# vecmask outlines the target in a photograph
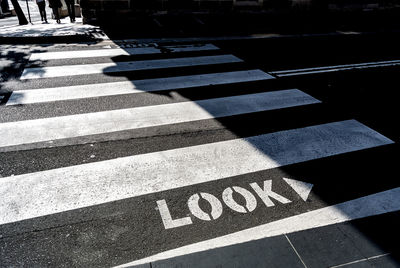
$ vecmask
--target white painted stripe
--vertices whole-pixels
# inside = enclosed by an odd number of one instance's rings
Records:
[[[193,244],[168,251],[126,264],[118,266],[118,268],[127,267],[152,262],[204,251],[233,245],[271,237],[330,225],[367,217],[396,211],[400,211],[400,188],[395,188],[390,190],[370,195],[360,198],[305,213],[262,225],[227,235]]]
[[[172,52],[185,52],[200,51],[218,50],[220,49],[216,46],[212,44],[197,44],[195,45],[179,45],[163,46],[163,47]]]
[[[48,67],[26,68],[23,72],[20,79],[29,79],[46,78],[79,75],[84,75],[102,73],[108,73],[128,71],[148,70],[155,69],[181,67],[197,66],[206,65],[242,62],[242,60],[232,55],[219,55],[215,56],[209,56],[191,57],[153,60],[133,61],[112,63],[90,64],[76,65],[54,66]]]
[[[4,123],[0,124],[0,147],[11,146],[69,138],[106,133],[125,130],[143,128],[208,119],[254,112],[263,111],[310,104],[319,103],[316,99],[296,89],[286,90],[237,96],[176,103],[115,110],[84,114],[80,114],[58,117]]]
[[[239,139],[182,148],[127,157],[33,173],[3,178],[0,181],[0,224],[9,223],[65,211],[168,190],[191,185],[219,180],[225,178],[330,156],[374,147],[393,143],[392,141],[355,120],[344,121],[285,131]]]
[[[12,105],[36,103],[96,97],[147,92],[187,88],[203,86],[216,85],[272,79],[275,78],[260,70],[250,70],[246,71],[242,71],[206,74],[174,77],[139,80],[94,84],[73,86],[50,88],[23,90],[14,91],[10,97],[6,105]]]
[[[382,67],[396,66],[400,65],[400,60],[394,60],[390,61],[370,62],[365,63],[353,64],[341,65],[327,66],[308,68],[288,70],[270,72],[270,73],[279,77],[291,76],[311,74],[330,72],[342,71],[346,70],[359,69],[371,68]]]
[[[151,47],[139,47],[137,48],[132,48],[120,49],[122,48],[110,49],[82,50],[66,51],[48,52],[32,53],[29,60],[32,61],[39,61],[61,59],[91,58],[92,57],[107,57],[135,55],[156,54],[162,53],[161,48]],[[168,49],[169,52],[188,52],[203,51],[218,50],[219,48],[211,44],[206,44],[202,45],[196,45],[174,46],[165,46],[164,48]]]

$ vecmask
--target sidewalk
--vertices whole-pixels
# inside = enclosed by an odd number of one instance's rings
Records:
[[[400,28],[398,17],[400,13],[400,7],[394,9],[350,12],[330,12],[323,14],[308,12],[255,12],[212,14],[194,14],[170,13],[162,15],[143,15],[133,14],[119,18],[99,20],[97,26],[82,23],[82,18],[78,18],[75,24],[70,23],[68,17],[63,19],[61,24],[56,24],[51,17],[52,11],[47,6],[47,17],[50,24],[42,24],[37,6],[34,1],[28,0],[33,25],[19,26],[17,16],[0,20],[0,43],[18,43],[79,42],[104,40],[109,38],[116,41],[132,43],[153,42],[188,42],[214,40],[279,38],[312,36],[343,35],[366,33],[398,32]],[[19,0],[21,8],[27,16],[26,0]]]
[[[38,8],[35,1],[28,1],[31,20],[33,22],[26,25],[18,25],[18,18],[15,16],[0,19],[0,43],[13,44],[57,42],[74,42],[96,40],[103,40],[108,38],[99,27],[87,24],[82,24],[82,18],[77,17],[75,23],[70,23],[69,17],[61,19],[61,24],[57,24],[55,20],[52,17],[52,10],[46,5],[46,9],[48,24],[42,22],[40,16]],[[20,0],[19,3],[28,21],[29,21],[26,2]]]
[[[103,40],[108,38],[99,27],[90,25],[82,25],[82,18],[77,18],[75,23],[70,23],[68,17],[61,20],[61,24],[57,24],[54,20],[49,20],[49,24],[30,24],[21,26],[17,25],[11,26],[0,27],[0,43],[35,43],[33,42],[42,43],[51,41],[54,42],[60,41],[69,42],[85,41],[94,40]]]
[[[28,11],[27,4],[28,2],[29,9],[29,13],[31,18],[31,22],[34,24],[41,23],[41,18],[39,12],[38,7],[35,0],[27,0],[29,1],[22,0],[18,0],[19,4],[25,15],[27,20],[29,21]],[[8,16],[0,19],[0,28],[6,26],[14,26],[18,25],[18,20],[17,16],[13,15],[15,16]],[[48,4],[46,4],[46,8],[47,18],[50,22],[51,19],[52,9],[48,7]],[[8,0],[9,5],[10,7],[10,11],[14,9],[12,4],[10,0]]]

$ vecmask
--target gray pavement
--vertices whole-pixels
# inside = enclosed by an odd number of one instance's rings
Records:
[[[81,17],[77,17],[76,22],[71,23],[68,16],[62,19],[61,20],[61,24],[57,24],[55,20],[52,17],[52,11],[46,4],[46,8],[48,23],[42,23],[37,5],[35,1],[29,0],[31,1],[27,1],[31,16],[31,24],[19,26],[18,22],[18,18],[15,16],[0,19],[0,42],[8,44],[35,43],[50,43],[55,41],[59,42],[61,41],[66,42],[100,40],[108,40],[108,38],[99,27],[87,24],[83,26]],[[28,9],[25,1],[18,1],[25,14],[28,20]]]
[[[32,0],[25,1],[21,0],[18,1],[18,2],[24,13],[28,21],[29,21],[28,10],[29,7],[29,12],[31,19],[32,24],[40,24],[42,23],[40,15],[36,1]],[[0,27],[13,26],[19,25],[18,24],[18,20],[17,16],[11,16],[0,19]],[[48,21],[52,21],[52,9],[48,7],[48,5],[46,2],[46,9],[47,17]],[[13,8],[11,1],[7,1],[9,2],[10,9],[12,10]]]
[[[0,165],[0,267],[50,267],[184,267],[399,267],[398,227],[400,206],[397,164],[399,130],[393,119],[398,110],[395,88],[399,66],[372,67],[360,70],[342,70],[287,77],[269,76],[273,71],[336,65],[397,59],[397,38],[392,35],[380,38],[387,41],[379,47],[359,47],[376,37],[362,36],[357,39],[334,36],[310,41],[299,39],[296,43],[263,39],[212,42],[217,50],[202,50],[204,43],[194,43],[195,51],[178,52],[162,43],[130,44],[129,48],[147,48],[154,53],[100,56],[106,50],[126,48],[111,40],[101,40],[96,43],[16,45],[2,45],[2,69],[0,126],[1,140]],[[147,62],[147,68],[137,71],[102,72],[95,74],[51,75],[50,68],[68,65],[91,70],[107,62],[122,65]],[[153,68],[154,60],[184,59],[231,54],[244,62]],[[256,76],[241,77],[217,83],[200,84],[204,75],[257,70],[266,78],[250,80]],[[53,94],[54,100],[8,105],[14,94],[22,100],[25,92],[43,90],[43,97]],[[100,53],[97,57],[66,58],[54,53],[74,50]],[[72,86],[91,91],[91,96],[59,99],[56,93],[74,92]],[[132,93],[101,95],[102,90],[109,88],[116,90],[127,83]],[[167,78],[187,77],[185,86],[168,87]],[[21,79],[22,73],[31,68],[48,77]],[[259,96],[269,93],[278,94],[270,110]],[[225,100],[217,105],[208,105],[228,96],[244,98],[245,104]],[[153,86],[154,91],[145,90],[153,79],[165,79]],[[315,47],[323,47],[332,53],[317,53]],[[344,46],[347,51],[333,50]],[[185,48],[177,42],[174,48]]]

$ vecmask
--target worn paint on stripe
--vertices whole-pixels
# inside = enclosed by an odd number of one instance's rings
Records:
[[[162,49],[155,47],[140,47],[136,48],[130,48],[122,49],[120,48],[112,49],[111,48],[107,49],[83,50],[66,51],[48,52],[32,53],[29,60],[32,61],[39,61],[61,59],[89,58],[94,57],[106,57],[123,56],[134,55],[157,54],[162,53]],[[203,51],[218,50],[219,48],[211,44],[205,44],[203,45],[197,45],[175,46],[168,46],[162,47],[171,52],[188,52]]]
[[[24,80],[29,79],[47,78],[80,75],[85,75],[103,73],[109,73],[129,71],[149,70],[156,69],[180,67],[185,67],[218,64],[243,62],[242,60],[232,55],[218,55],[214,56],[208,56],[190,57],[166,59],[135,61],[108,63],[75,65],[56,66],[46,67],[28,68],[24,69],[20,79]]]
[[[168,251],[126,264],[118,266],[118,268],[127,267],[133,267],[138,265],[195,253],[233,245],[285,234],[321,227],[367,217],[396,211],[400,211],[400,188],[395,188],[390,190],[381,192],[331,206],[287,218],[223,236]]]
[[[113,132],[134,129],[201,120],[276,109],[318,103],[320,102],[312,97],[296,89],[285,90],[220,98],[202,100],[141,107],[84,114],[80,114],[58,117],[4,123],[0,125],[0,147],[11,146],[69,138]]]
[[[4,178],[0,179],[0,224],[9,223],[80,208],[187,186],[214,181],[229,177],[275,168],[282,166],[393,143],[392,141],[355,120],[347,120],[338,122],[278,132],[251,137],[145,154],[86,164]]]
[[[139,80],[117,82],[71,86],[64,87],[21,90],[13,92],[6,105],[14,105],[57,101],[86,98],[138,93],[156,91],[179,89],[203,86],[217,85],[273,79],[273,77],[260,70],[250,70],[246,71],[241,71],[218,73],[205,74],[185,76],[162,78]]]

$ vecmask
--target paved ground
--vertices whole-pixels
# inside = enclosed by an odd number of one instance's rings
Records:
[[[19,0],[18,2],[24,13],[28,21],[29,21],[29,14],[31,15],[30,16],[32,24],[40,24],[42,23],[40,14],[39,13],[38,7],[35,1],[30,0],[26,1]],[[17,16],[9,16],[11,17],[7,17],[0,19],[0,27],[7,26],[14,26],[19,24]],[[51,8],[49,8],[47,2],[46,4],[46,8],[47,18],[50,23],[52,20],[52,12]],[[14,9],[13,8],[11,1],[8,1],[10,6],[10,9]],[[28,12],[28,7],[29,9],[29,13]]]
[[[104,40],[87,43],[16,45],[1,45],[2,68],[0,119],[0,258],[2,267],[139,267],[286,267],[399,267],[398,229],[400,204],[396,165],[400,130],[395,122],[398,111],[396,88],[400,62],[397,33],[326,35],[272,39],[198,40],[194,43],[159,40]]]
[[[0,43],[7,44],[15,44],[57,42],[74,42],[86,40],[86,41],[108,39],[108,38],[101,29],[97,26],[87,24],[83,25],[81,17],[77,17],[75,23],[70,23],[70,20],[68,16],[61,19],[61,24],[57,24],[55,20],[52,17],[52,11],[46,4],[46,8],[48,23],[42,22],[37,5],[35,1],[27,1],[31,16],[31,24],[19,26],[17,16],[8,17],[0,19]],[[26,1],[19,1],[21,7],[27,19],[28,19],[28,11]]]
[[[116,19],[111,20],[107,17],[98,23],[110,38],[114,39],[143,38],[170,38],[207,36],[207,37],[244,36],[252,37],[267,34],[273,34],[277,36],[288,35],[319,34],[330,34],[339,32],[363,32],[398,31],[400,25],[398,18],[400,10],[399,5],[388,9],[381,8],[364,11],[360,9],[343,9],[344,11],[319,12],[294,10],[290,11],[284,10],[275,10],[263,12],[241,11],[187,14],[183,13],[169,13],[149,16],[148,14],[131,14],[119,22],[119,16],[112,16]]]

